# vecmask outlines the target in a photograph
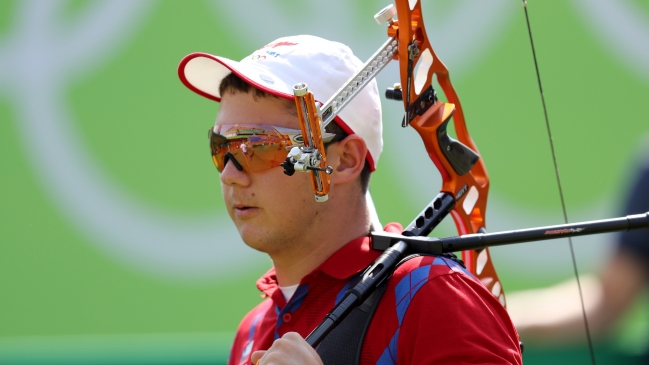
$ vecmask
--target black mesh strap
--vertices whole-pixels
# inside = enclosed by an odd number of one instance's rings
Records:
[[[325,365],[344,365],[359,364],[361,352],[362,343],[374,313],[386,288],[386,281],[365,300],[363,304],[353,310],[320,344],[316,350]]]

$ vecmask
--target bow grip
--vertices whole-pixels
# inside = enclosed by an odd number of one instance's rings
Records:
[[[437,137],[440,149],[454,170],[459,175],[464,175],[470,171],[480,158],[480,155],[475,152],[461,142],[450,137],[447,132],[447,127],[454,112],[454,107],[452,113],[447,117],[437,129]]]
[[[443,173],[448,170],[445,165],[439,166],[441,162],[437,156],[444,156],[447,162],[458,175],[463,175],[469,172],[480,156],[460,142],[449,136],[447,130],[448,125],[455,111],[455,104],[449,103],[437,102],[426,111],[425,116],[416,119],[412,126],[419,133],[423,140],[428,153],[433,159],[439,170]]]

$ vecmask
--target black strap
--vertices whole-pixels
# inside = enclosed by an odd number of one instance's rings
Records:
[[[324,365],[340,365],[359,364],[362,346],[363,341],[372,318],[380,300],[387,287],[387,282],[390,280],[385,280],[368,298],[365,302],[355,309],[330,333],[325,338],[320,344],[316,350],[322,360]],[[452,253],[440,255],[459,263],[463,268],[465,264]],[[426,254],[411,254],[400,261],[397,267],[411,259]]]
[[[325,365],[342,365],[359,364],[363,340],[372,318],[380,300],[387,286],[387,281],[378,287],[361,305],[353,310],[320,344],[316,350]]]

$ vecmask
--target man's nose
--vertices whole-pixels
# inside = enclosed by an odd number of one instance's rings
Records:
[[[220,175],[221,182],[226,185],[234,186],[232,185],[248,186],[250,183],[250,178],[249,174],[245,171],[240,163],[234,156],[230,155],[231,156],[226,157],[224,166],[223,170]]]

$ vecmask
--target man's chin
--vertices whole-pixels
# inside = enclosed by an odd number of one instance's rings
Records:
[[[291,246],[290,242],[285,239],[271,236],[268,232],[262,235],[244,234],[241,235],[242,239],[246,245],[255,250],[263,253],[267,254],[272,257],[283,252],[286,252]]]
[[[290,230],[272,225],[263,225],[246,222],[242,224],[237,224],[237,228],[241,238],[247,246],[261,252],[271,255],[277,254],[291,249],[297,242],[296,237],[291,235]]]
[[[262,232],[258,229],[251,229],[251,227],[247,227],[239,227],[239,233],[242,239],[247,246],[261,252],[268,253],[272,251],[270,242],[269,241],[269,236],[268,232]]]

